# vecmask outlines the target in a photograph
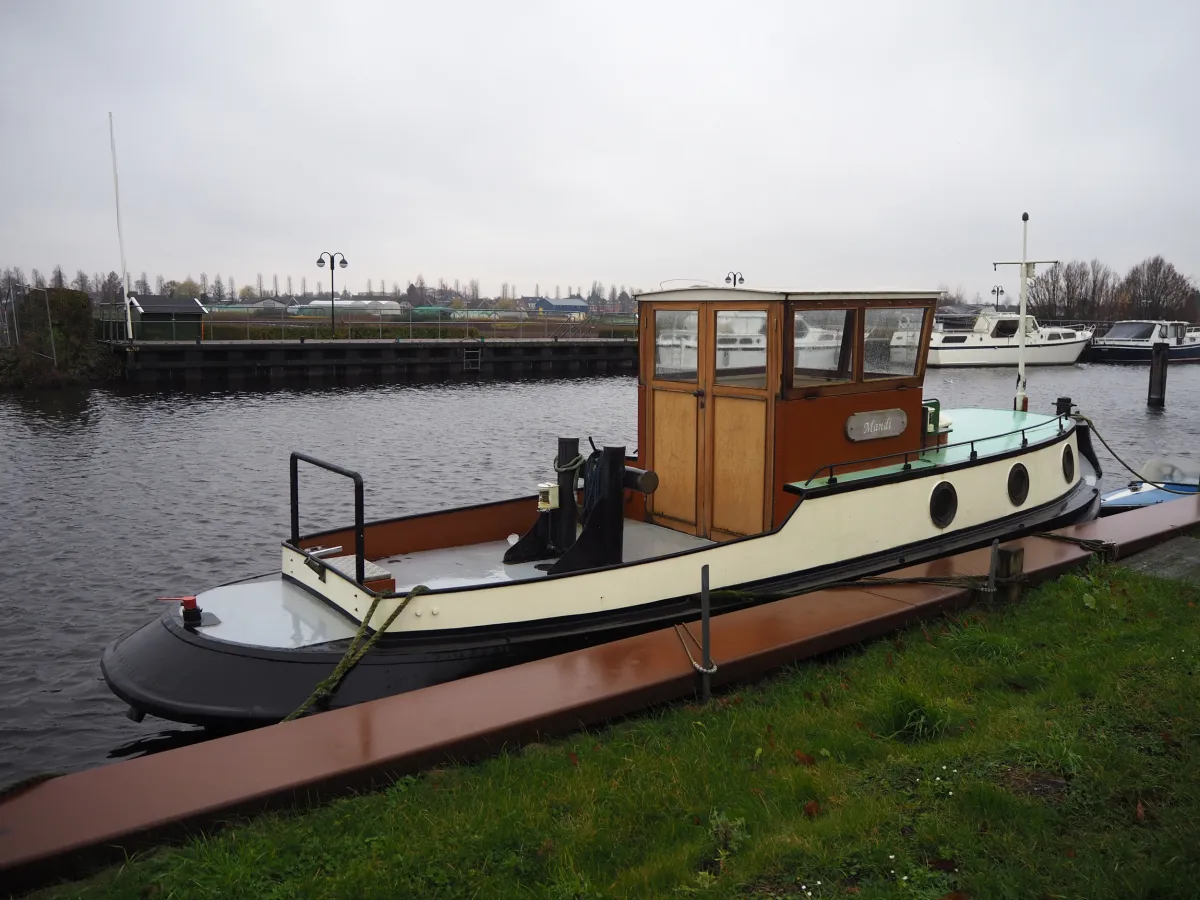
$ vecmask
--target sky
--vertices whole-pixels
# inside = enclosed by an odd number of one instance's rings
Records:
[[[484,295],[498,294],[504,281],[524,295],[601,282],[650,290],[743,274],[746,287],[825,290],[962,288],[985,297],[997,284],[1016,297],[1016,268],[993,271],[992,261],[1020,259],[1023,212],[1028,212],[1030,259],[1100,259],[1119,271],[1159,253],[1192,278],[1200,277],[1200,66],[1195,55],[1200,3],[1181,2],[892,2],[518,2],[217,2],[0,0],[0,266],[120,271],[108,115],[115,123],[121,218],[128,270],[173,278],[232,275],[239,286],[273,276],[329,280],[314,262],[323,250],[346,254],[337,287],[478,278]]]

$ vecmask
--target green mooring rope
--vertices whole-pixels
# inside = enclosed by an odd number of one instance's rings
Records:
[[[429,590],[424,584],[413,587],[387,619],[361,647],[360,646],[369,624],[380,602],[384,599],[383,595],[376,596],[343,657],[329,676],[317,684],[312,693],[298,708],[282,720],[286,722],[300,717],[316,704],[331,697],[348,671],[353,668],[387,630],[400,614],[415,597]]]

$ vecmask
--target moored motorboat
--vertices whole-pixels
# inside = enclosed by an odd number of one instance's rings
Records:
[[[1192,459],[1155,457],[1148,460],[1140,471],[1140,477],[1132,480],[1124,487],[1103,493],[1100,504],[1100,515],[1105,516],[1158,504],[1200,493],[1200,462]]]
[[[965,367],[1016,366],[1018,362],[1020,314],[981,310],[977,314],[969,330],[943,326],[943,322],[937,321],[930,336],[928,366],[933,367]],[[1041,327],[1033,316],[1026,316],[1025,360],[1027,365],[1073,365],[1079,360],[1092,337],[1093,329],[1081,326]],[[906,350],[917,339],[912,330],[895,333],[892,339],[893,350]]]
[[[1116,322],[1102,337],[1094,338],[1086,356],[1090,362],[1150,364],[1155,343],[1167,343],[1167,354],[1169,362],[1200,362],[1200,328],[1183,321],[1159,320],[1124,320]]]
[[[535,496],[365,523],[361,475],[297,452],[291,456],[291,532],[282,543],[279,572],[205,590],[166,608],[161,616],[105,648],[101,667],[111,690],[131,705],[131,713],[224,728],[274,723],[297,709],[361,637],[377,641],[317,709],[346,706],[694,619],[701,567],[708,567],[715,615],[1022,534],[1095,517],[1099,499],[1088,428],[1061,404],[1053,415],[1001,409],[947,409],[921,396],[935,292],[819,293],[692,288],[640,295],[639,447],[604,447],[583,458],[576,438],[560,439],[552,477]],[[354,525],[303,535],[299,532],[299,465],[316,465],[352,479],[357,500]],[[874,336],[902,322],[926,337],[899,360]],[[763,338],[728,348],[721,336]],[[814,332],[821,352],[801,349]]]

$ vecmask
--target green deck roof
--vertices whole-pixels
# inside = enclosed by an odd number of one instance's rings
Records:
[[[1023,428],[1031,445],[1051,439],[1059,434],[1058,416],[1003,410],[962,408],[942,410],[942,418],[949,417],[952,422],[947,437],[949,446],[913,451],[908,458],[909,469],[932,469],[970,461],[973,440],[979,459],[1021,449]],[[886,464],[873,468],[841,473],[835,464],[834,475],[838,484],[880,477],[905,471],[903,456],[897,455],[881,461]],[[829,485],[828,470],[820,477],[785,485],[785,489],[796,493]]]

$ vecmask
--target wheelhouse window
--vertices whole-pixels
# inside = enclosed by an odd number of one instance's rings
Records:
[[[655,362],[654,377],[659,380],[697,382],[698,342],[698,313],[693,310],[656,310],[655,315]]]
[[[798,387],[851,381],[854,376],[853,348],[854,344],[853,323],[854,309],[805,309],[794,311],[792,326],[793,358],[792,385]]]
[[[863,380],[875,380],[913,376],[916,372],[919,359],[920,339],[924,329],[925,309],[897,307],[893,308],[867,308],[863,320]]]
[[[763,310],[747,310],[743,311],[717,311],[716,316],[716,332],[714,344],[715,363],[714,367],[716,384],[754,388],[765,388],[767,380],[767,312]]]
[[[1155,323],[1126,322],[1116,324],[1104,335],[1104,339],[1121,340],[1143,340],[1151,338],[1154,334],[1155,328]]]

